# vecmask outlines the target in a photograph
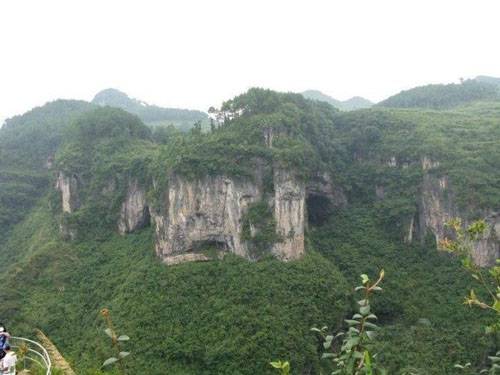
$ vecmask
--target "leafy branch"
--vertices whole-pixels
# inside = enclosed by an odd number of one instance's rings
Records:
[[[111,366],[109,365],[115,364],[117,365],[122,375],[126,375],[125,367],[123,362],[124,358],[131,354],[130,352],[122,351],[121,348],[121,343],[130,340],[129,336],[125,335],[118,335],[115,330],[112,321],[109,310],[105,308],[101,310],[101,316],[104,318],[107,328],[103,331],[110,337],[112,346],[116,354],[103,362],[102,367]]]
[[[368,346],[374,339],[379,328],[374,322],[378,318],[371,310],[370,299],[375,292],[383,291],[380,285],[385,275],[384,270],[380,270],[378,279],[372,283],[366,274],[361,275],[362,285],[356,287],[354,291],[362,293],[363,298],[357,301],[358,308],[358,312],[353,315],[352,318],[345,321],[349,327],[346,332],[339,332],[335,336],[326,333],[328,328],[326,326],[320,329],[312,327],[311,331],[318,333],[323,339],[323,346],[325,350],[331,350],[322,355],[323,359],[333,359],[334,369],[331,375],[358,375],[365,374],[370,375],[385,374],[385,371],[378,366],[376,362],[376,355],[371,355]],[[335,341],[343,338],[338,351],[335,350]]]

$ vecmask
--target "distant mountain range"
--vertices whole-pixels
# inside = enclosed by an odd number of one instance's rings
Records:
[[[459,83],[443,84],[431,84],[417,87],[403,91],[388,98],[376,105],[382,107],[403,108],[418,108],[441,109],[447,109],[480,101],[500,101],[500,78],[485,76],[479,76],[473,79],[463,80]]]
[[[176,108],[163,108],[155,105],[151,105],[143,101],[131,98],[126,94],[116,89],[111,88],[100,91],[94,98],[91,103],[103,106],[108,106],[117,107],[136,115],[145,123],[149,125],[167,125],[172,124],[179,128],[185,130],[191,127],[194,123],[199,121],[204,122],[208,122],[208,115],[202,111]]]
[[[369,108],[375,105],[371,101],[362,97],[356,96],[344,101],[340,101],[317,90],[308,90],[301,93],[305,98],[313,100],[323,101],[328,103],[342,111],[349,111],[358,109]]]

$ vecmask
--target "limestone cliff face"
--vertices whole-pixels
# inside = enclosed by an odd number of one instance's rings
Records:
[[[200,248],[207,245],[215,246],[222,252],[230,252],[248,259],[253,259],[253,255],[249,252],[249,246],[242,238],[244,216],[251,204],[266,200],[273,207],[277,233],[281,239],[271,250],[275,256],[285,261],[299,258],[304,254],[305,185],[288,172],[278,169],[274,174],[274,197],[265,196],[262,184],[257,172],[255,178],[237,179],[224,176],[206,177],[192,181],[177,175],[171,177],[160,208],[151,209],[151,219],[155,229],[157,254],[167,264],[174,264],[182,262],[206,260],[208,257],[196,252]]]
[[[283,260],[292,260],[302,258],[304,251],[305,185],[304,182],[296,178],[293,174],[288,171],[277,168],[274,171],[274,188],[275,192],[274,201],[274,214],[276,222],[277,231],[282,240],[274,245],[273,252],[277,257]]]
[[[437,243],[446,237],[446,232],[445,223],[458,216],[459,214],[454,202],[453,195],[449,187],[448,177],[444,176],[432,175],[433,168],[426,159],[423,159],[422,166],[424,172],[421,191],[419,214],[419,218],[420,238],[422,239],[425,235],[424,230],[429,229],[433,232]]]
[[[118,229],[121,234],[132,232],[135,230],[142,228],[148,224],[150,216],[148,206],[146,202],[146,194],[144,189],[139,186],[137,179],[129,182],[127,193],[124,201],[122,204],[120,212],[120,217],[118,223]]]
[[[66,176],[63,172],[59,172],[57,176],[55,188],[61,192],[61,197],[62,211],[65,213],[71,213],[78,209],[80,205],[80,202],[78,192],[78,180],[76,176]]]
[[[444,224],[451,219],[457,217],[463,218],[467,216],[466,212],[461,212],[458,208],[454,199],[454,195],[447,176],[436,172],[436,168],[440,167],[439,162],[431,160],[430,158],[425,157],[421,160],[423,172],[423,178],[420,201],[417,220],[413,219],[408,231],[407,240],[411,242],[415,234],[422,240],[429,229],[434,235],[437,243],[447,237],[451,236]],[[500,254],[499,242],[500,234],[500,213],[485,211],[479,216],[486,217],[489,229],[480,240],[474,243],[473,256],[475,263],[481,266],[488,266],[493,265]],[[465,221],[464,225],[469,224]]]
[[[473,256],[475,263],[481,266],[490,266],[496,264],[496,259],[500,257],[500,212],[496,212],[486,216],[486,223],[488,224],[488,228],[482,237],[482,238],[475,242],[475,249]]]
[[[170,257],[195,251],[201,246],[209,244],[244,257],[248,257],[246,244],[241,241],[242,223],[242,217],[249,204],[260,200],[262,196],[262,191],[256,183],[250,180],[237,180],[222,176],[208,177],[192,181],[179,176],[172,176],[163,202],[164,212],[152,209],[152,218],[154,223],[156,236],[156,252],[167,264]]]
[[[62,212],[65,214],[70,214],[76,211],[80,206],[80,202],[78,188],[79,181],[75,175],[69,176],[66,175],[62,172],[58,172],[55,187],[61,194],[61,202]],[[66,225],[61,221],[59,225],[59,230],[63,239],[74,240],[77,236],[76,228],[70,227]]]
[[[307,219],[306,208],[306,194],[320,196],[338,205],[345,204],[345,196],[333,186],[330,177],[325,175],[307,188],[305,182],[290,171],[276,165],[271,168],[258,163],[252,177],[240,178],[219,175],[191,179],[175,174],[170,175],[165,186],[158,186],[158,181],[151,181],[155,191],[164,191],[162,196],[150,201],[143,186],[136,179],[130,179],[119,210],[116,214],[116,227],[119,233],[126,234],[142,228],[151,223],[155,233],[155,248],[158,255],[166,264],[175,264],[188,261],[201,261],[209,259],[201,250],[215,247],[219,253],[229,252],[251,260],[257,259],[267,251],[283,261],[299,259],[304,255],[304,233]],[[68,175],[58,172],[56,186],[60,193],[63,214],[72,214],[80,208],[79,188],[84,193],[82,184],[76,175]],[[98,199],[111,200],[121,193],[118,189],[119,184],[111,175],[109,180],[97,193]],[[65,238],[75,239],[78,225],[63,215],[61,219],[61,232]],[[261,240],[261,222],[268,229],[271,225],[275,228],[276,236]],[[262,202],[267,207],[260,222],[256,215],[261,215]],[[272,190],[267,180],[264,186],[264,174],[272,179]],[[250,206],[255,210],[249,213]]]

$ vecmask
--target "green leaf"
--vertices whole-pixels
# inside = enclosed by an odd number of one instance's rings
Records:
[[[330,347],[334,337],[332,335],[328,335],[325,339],[324,344],[323,342],[323,346],[326,350],[327,349]]]
[[[365,327],[371,328],[376,330],[380,328],[376,325],[370,322],[365,322]]]
[[[359,337],[355,337],[353,338],[349,338],[351,339],[347,340],[346,344],[345,344],[347,349],[349,350],[353,347],[357,345],[359,343],[360,339]]]
[[[130,337],[126,335],[120,335],[117,340],[120,341],[126,341],[130,340]]]
[[[123,358],[131,354],[129,353],[131,352],[120,352],[119,355],[122,359]]]
[[[270,362],[270,365],[275,368],[280,369],[281,367],[281,361],[276,361],[274,362]]]
[[[496,300],[493,306],[493,307],[497,313],[500,313],[500,300]]]
[[[365,350],[364,353],[364,362],[366,370],[366,374],[369,375],[373,375],[373,371],[371,359],[368,351]]]
[[[355,325],[359,325],[360,323],[360,322],[356,320],[352,320],[346,319],[345,321],[348,325],[352,326]]]
[[[108,366],[114,363],[118,362],[119,359],[118,359],[114,357],[111,357],[109,358],[103,362],[102,367]]]
[[[368,305],[364,305],[366,306],[361,306],[359,310],[362,315],[364,316],[369,315],[370,311],[370,306]]]
[[[113,333],[111,329],[109,328],[107,328],[103,331],[111,338],[113,338]]]
[[[363,274],[361,275],[362,283],[365,284],[369,281],[369,277],[365,274]]]

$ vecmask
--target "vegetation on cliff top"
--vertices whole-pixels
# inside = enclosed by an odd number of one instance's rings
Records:
[[[36,156],[17,166],[15,180],[2,173],[0,183],[11,182],[11,190],[0,190],[5,199],[13,199],[31,174],[41,173],[42,179],[24,194],[32,200],[24,206],[23,198],[10,200],[12,210],[19,209],[18,223],[0,245],[1,316],[12,323],[14,331],[29,334],[33,326],[44,330],[81,373],[95,374],[108,353],[99,331],[103,328],[97,312],[103,307],[111,308],[118,329],[135,338],[134,359],[127,364],[133,372],[185,374],[272,374],[269,361],[277,358],[290,359],[293,371],[319,373],[318,343],[308,329],[325,324],[334,330],[351,311],[349,284],[362,272],[376,273],[382,267],[388,275],[383,293],[374,303],[382,330],[377,342],[382,349],[379,361],[392,373],[454,374],[453,364],[469,360],[479,367],[496,345],[482,335],[483,317],[460,306],[463,291],[470,283],[457,260],[436,251],[435,244],[404,245],[400,235],[408,219],[415,213],[424,155],[441,164],[431,173],[448,175],[458,202],[465,207],[496,208],[500,199],[499,174],[500,111],[496,103],[472,103],[447,111],[381,108],[342,113],[325,103],[309,101],[296,94],[283,94],[261,89],[254,89],[225,103],[216,113],[213,132],[205,133],[198,125],[185,134],[171,128],[159,133],[150,131],[137,117],[116,109],[82,106],[82,112],[95,109],[76,119],[73,111],[56,126],[57,143],[52,144],[52,137],[39,137],[40,155],[57,150],[56,169],[79,176],[83,183],[79,192],[84,204],[71,218],[89,234],[77,243],[60,241],[58,222],[52,213],[59,212],[60,195],[46,192],[53,180]],[[175,172],[193,178],[208,174],[250,177],[258,165],[267,177],[275,164],[290,168],[306,179],[320,171],[328,171],[337,186],[347,195],[349,205],[310,225],[306,241],[309,254],[302,261],[283,264],[268,257],[254,264],[231,256],[216,262],[163,267],[154,256],[151,229],[120,238],[115,232],[117,210],[131,178],[148,184],[154,176],[160,186]],[[246,219],[269,218],[269,207],[257,205]],[[27,137],[19,136],[19,146],[30,142],[31,130],[26,124]],[[267,236],[273,220],[262,220],[262,233]],[[376,185],[384,187],[384,200],[376,196]],[[268,237],[257,240],[255,246],[267,246]],[[6,226],[14,211],[4,212]]]
[[[195,110],[172,108],[164,108],[157,106],[148,104],[139,100],[131,98],[121,91],[114,89],[105,89],[96,94],[92,102],[97,105],[106,106],[110,106],[123,109],[128,112],[137,115],[145,124],[156,126],[164,126],[173,125],[181,130],[189,130],[197,122],[202,122],[208,126],[208,117],[206,113]]]
[[[467,80],[457,84],[435,84],[418,87],[397,94],[377,104],[379,106],[397,108],[423,108],[442,109],[451,108],[466,103],[477,101],[488,101],[500,99],[499,87],[488,82],[475,80]]]

